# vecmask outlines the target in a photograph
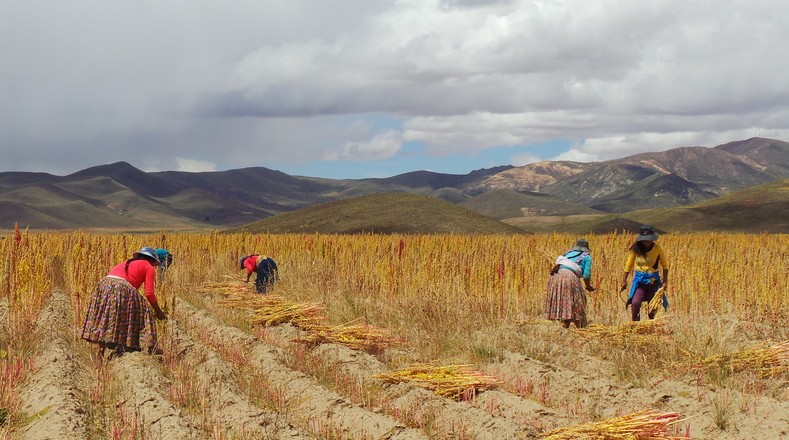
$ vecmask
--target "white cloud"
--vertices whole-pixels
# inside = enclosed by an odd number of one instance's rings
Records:
[[[397,131],[389,129],[376,134],[373,138],[368,141],[362,142],[348,142],[338,148],[329,150],[323,157],[327,160],[350,160],[355,161],[388,159],[395,155],[401,147],[402,143],[400,135]]]
[[[196,160],[184,158],[176,158],[178,165],[177,171],[192,172],[199,172],[216,171],[216,164],[212,163],[212,162]]]
[[[466,154],[471,158],[490,147],[539,144],[558,138],[579,140],[574,149],[559,156],[600,160],[653,149],[699,144],[710,145],[758,135],[789,139],[789,63],[783,42],[789,41],[789,3],[781,0],[664,0],[656,2],[563,0],[404,0],[240,1],[232,6],[182,0],[122,3],[90,0],[27,2],[0,0],[0,58],[13,61],[0,68],[0,164],[6,168],[75,171],[98,163],[143,161],[179,170],[178,158],[223,168],[264,165],[273,158],[292,163],[329,158],[333,160],[393,158],[403,142],[420,143],[431,156]],[[383,131],[371,137],[372,127],[385,117],[402,124],[401,133]]]

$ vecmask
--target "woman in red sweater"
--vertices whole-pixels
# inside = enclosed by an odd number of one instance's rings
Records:
[[[155,293],[156,267],[160,264],[155,250],[149,247],[144,247],[139,251],[134,253],[132,258],[118,264],[98,284],[92,296],[86,315],[81,338],[98,345],[99,358],[103,359],[105,348],[114,350],[110,357],[118,356],[127,351],[139,351],[144,347],[150,352],[154,351],[157,341],[157,333],[154,318],[164,320],[168,318],[159,306]],[[144,298],[138,290],[144,284]]]

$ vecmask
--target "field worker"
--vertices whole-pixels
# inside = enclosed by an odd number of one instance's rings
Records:
[[[161,263],[154,249],[150,247],[144,247],[133,253],[132,258],[118,264],[99,282],[90,300],[82,331],[82,338],[98,345],[99,359],[103,359],[105,348],[114,349],[109,358],[118,356],[129,351],[139,351],[144,348],[153,353],[157,343],[157,333],[154,317],[161,320],[168,318],[158,305],[155,290],[156,267]],[[141,295],[138,289],[145,283],[145,296]]]
[[[595,289],[591,284],[592,257],[588,241],[584,239],[579,239],[572,248],[557,258],[547,285],[547,296],[545,310],[547,319],[562,321],[564,328],[569,328],[570,323],[574,324],[576,328],[586,327],[588,323],[586,312],[587,300],[585,290],[592,293]]]
[[[246,282],[248,283],[253,272],[257,273],[256,282],[256,293],[266,293],[269,287],[273,285],[278,279],[278,269],[274,260],[269,257],[256,254],[251,255],[240,258],[240,269],[246,269]]]
[[[641,305],[650,301],[662,285],[664,294],[662,301],[664,309],[668,309],[668,300],[666,295],[668,283],[669,262],[662,248],[656,241],[658,236],[651,225],[642,225],[639,229],[639,233],[629,251],[625,266],[620,292],[628,288],[627,280],[631,270],[636,269],[630,288],[627,304],[631,306],[632,321],[639,321],[641,316]],[[654,319],[657,310],[648,313],[649,319]],[[658,266],[662,267],[662,280],[658,270]]]
[[[160,273],[160,280],[163,280],[165,272],[170,266],[173,261],[173,256],[167,249],[157,248],[155,252],[156,252],[157,257],[161,263],[159,267]]]

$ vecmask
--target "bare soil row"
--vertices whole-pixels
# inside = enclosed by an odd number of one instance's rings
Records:
[[[21,439],[93,438],[118,432],[125,438],[180,439],[234,438],[310,439],[382,439],[403,440],[437,438],[497,439],[532,439],[547,430],[650,408],[680,413],[685,419],[681,424],[695,438],[737,439],[744,438],[779,438],[789,430],[789,408],[785,393],[763,393],[717,388],[683,377],[664,378],[647,371],[641,387],[615,377],[616,365],[598,356],[575,334],[547,325],[526,329],[514,325],[500,329],[503,338],[551,338],[550,364],[510,351],[482,368],[503,380],[500,387],[482,392],[470,401],[456,401],[408,384],[384,385],[372,376],[391,369],[381,357],[336,344],[322,344],[312,348],[296,342],[301,330],[286,323],[254,335],[225,323],[212,312],[179,299],[178,310],[164,326],[161,337],[165,355],[127,354],[103,364],[90,357],[73,324],[73,311],[68,296],[56,290],[39,317],[36,328],[40,345],[35,368],[19,391],[23,401],[24,422],[17,432]],[[726,417],[726,429],[720,429],[721,417]]]

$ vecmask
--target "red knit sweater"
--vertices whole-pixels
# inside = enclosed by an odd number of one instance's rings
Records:
[[[153,305],[157,304],[157,299],[155,293],[155,285],[156,271],[155,267],[145,260],[134,260],[129,265],[127,273],[125,269],[126,261],[120,263],[111,270],[108,274],[122,278],[126,280],[135,288],[139,289],[142,284],[145,284],[145,295],[149,302]]]

